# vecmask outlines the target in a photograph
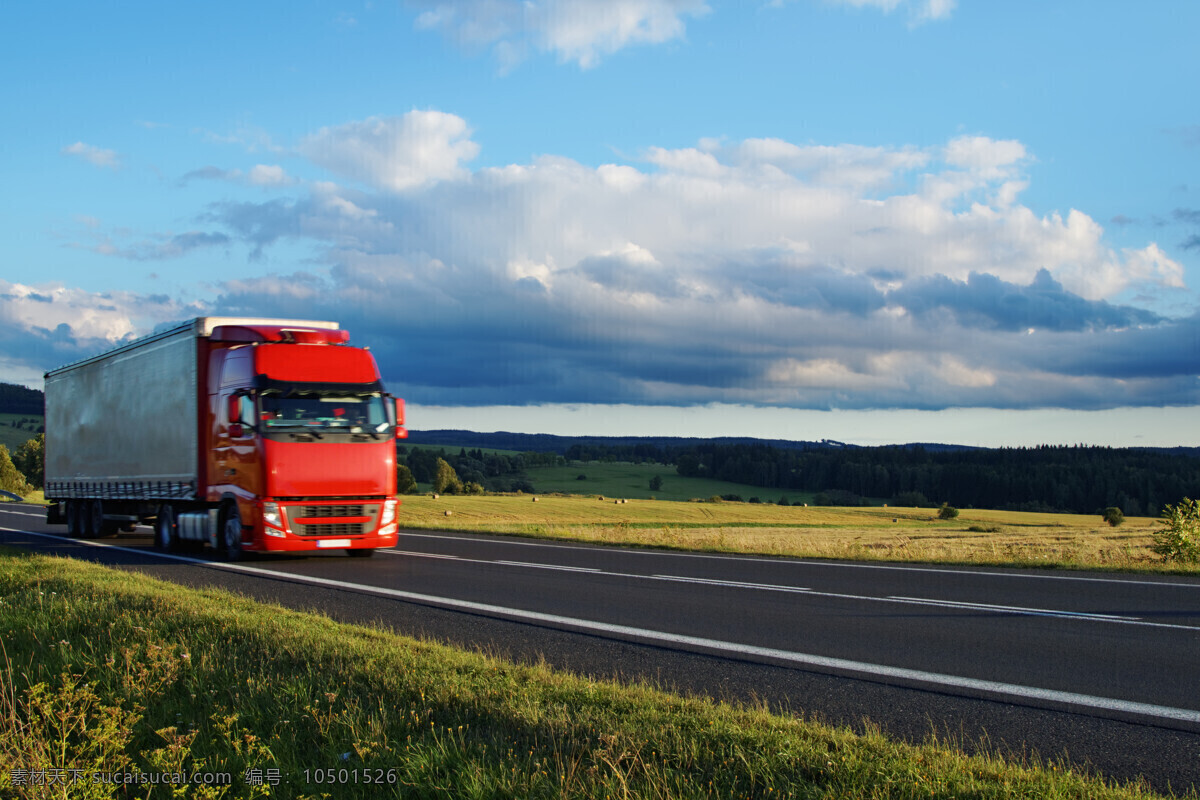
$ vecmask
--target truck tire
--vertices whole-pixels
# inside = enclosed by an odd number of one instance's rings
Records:
[[[104,519],[103,500],[95,499],[88,504],[89,536],[94,537],[108,537],[115,536],[118,530],[118,523]]]
[[[157,549],[164,552],[176,552],[179,548],[179,542],[174,511],[170,505],[159,506],[154,526],[154,542]]]
[[[81,507],[81,526],[84,538],[95,538],[100,536],[103,523],[103,509],[99,500],[92,499],[83,501]]]
[[[73,500],[68,500],[66,503],[66,511],[68,534],[71,537],[78,537],[82,536],[82,530],[80,508],[81,501]]]
[[[239,561],[243,558],[242,539],[242,526],[238,509],[235,503],[230,502],[222,506],[220,517],[219,540],[219,547],[222,557],[227,561]]]

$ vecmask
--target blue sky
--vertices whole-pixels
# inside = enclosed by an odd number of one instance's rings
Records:
[[[191,315],[228,314],[339,320],[376,353],[390,389],[409,398],[413,426],[601,434],[751,435],[867,442],[937,440],[979,444],[1200,444],[1200,119],[1195,101],[1200,69],[1192,41],[1200,10],[1194,1],[987,3],[970,0],[608,0],[490,0],[378,2],[11,4],[0,13],[0,98],[10,122],[0,142],[4,190],[0,200],[0,379],[38,385],[42,371]]]

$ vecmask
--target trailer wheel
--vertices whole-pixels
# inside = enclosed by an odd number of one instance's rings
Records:
[[[116,535],[119,525],[115,522],[105,520],[103,516],[103,500],[95,499],[89,502],[87,508],[87,536],[92,537],[108,537]]]
[[[174,511],[170,505],[164,505],[159,507],[156,518],[154,528],[155,535],[154,540],[156,548],[164,552],[175,552],[178,548],[179,542]]]
[[[242,540],[242,526],[238,509],[236,503],[227,503],[221,508],[220,521],[220,549],[225,561],[238,561],[243,557]]]
[[[68,535],[72,537],[81,537],[82,531],[80,509],[80,501],[74,500],[66,500],[66,514],[68,531]]]
[[[95,538],[101,535],[103,523],[103,512],[101,501],[94,499],[84,501],[81,510],[83,535],[87,538]]]

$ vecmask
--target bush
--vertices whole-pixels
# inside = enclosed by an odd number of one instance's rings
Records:
[[[651,478],[649,482],[649,486],[650,490],[655,491],[660,491],[663,485],[663,481],[662,476],[656,475]]]
[[[1154,544],[1151,549],[1166,561],[1195,562],[1200,561],[1200,501],[1185,498],[1175,506],[1166,505],[1162,513],[1163,527],[1152,534]]]
[[[33,490],[23,475],[14,464],[6,446],[0,444],[0,489],[23,497]]]
[[[1108,507],[1103,512],[1102,517],[1110,526],[1115,527],[1119,526],[1126,520],[1122,511],[1119,507]]]
[[[414,494],[417,490],[417,483],[409,467],[403,464],[397,464],[396,470],[397,482],[397,494]]]
[[[440,458],[436,459],[436,468],[432,488],[435,493],[442,494],[460,494],[463,489],[462,483],[452,466],[445,459]]]
[[[938,510],[938,518],[944,520],[949,520],[957,518],[960,514],[958,509],[943,502]]]
[[[44,432],[23,443],[12,456],[13,463],[35,490],[44,487]]]

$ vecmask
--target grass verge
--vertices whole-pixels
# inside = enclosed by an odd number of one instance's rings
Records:
[[[500,660],[262,604],[219,591],[197,591],[77,561],[0,551],[0,629],[5,647],[0,670],[0,797],[180,797],[179,786],[119,786],[102,780],[105,773],[228,775],[229,784],[189,784],[186,797],[625,798],[944,798],[1142,798],[1159,796],[1138,785],[1115,785],[1053,765],[1020,765],[992,756],[967,756],[934,743],[913,746],[756,710],[670,695],[644,686],[621,686]],[[75,770],[84,780],[67,786],[27,785],[35,771]]]
[[[1152,534],[1161,521],[1151,518],[1128,518],[1124,525],[1113,529],[1098,516],[964,509],[956,520],[938,520],[936,509],[871,507],[847,508],[781,506],[771,504],[646,501],[615,502],[611,497],[539,496],[535,504],[529,495],[443,496],[414,495],[402,497],[401,520],[404,527],[498,533],[629,546],[659,547],[699,551],[856,560],[1081,569],[1200,575],[1200,565],[1166,563],[1151,551]]]

